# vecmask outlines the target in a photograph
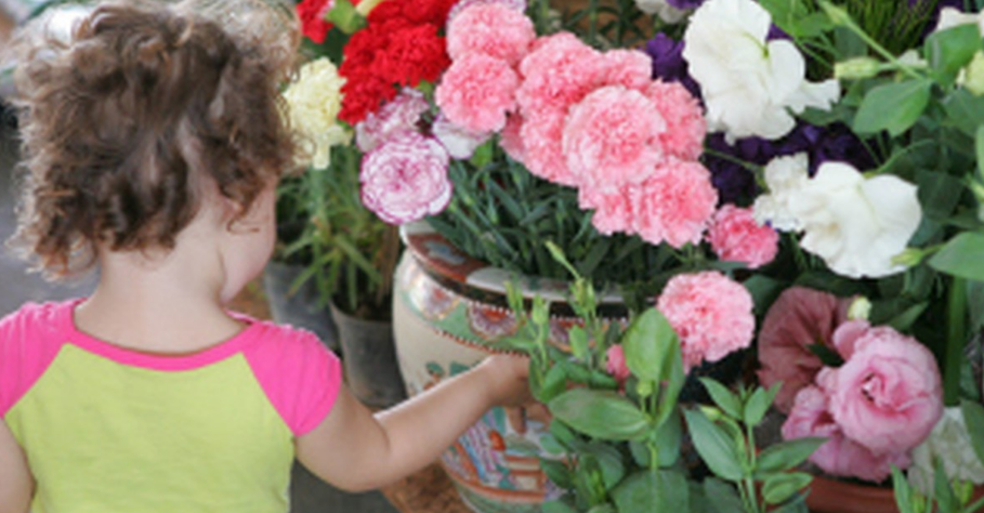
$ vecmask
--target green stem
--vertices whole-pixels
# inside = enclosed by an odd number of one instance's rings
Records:
[[[943,374],[944,400],[945,406],[955,406],[959,404],[961,364],[967,333],[966,325],[967,305],[966,280],[962,278],[954,277],[950,288],[948,302],[947,342]]]
[[[913,78],[920,79],[924,77],[913,68],[900,62],[895,55],[890,52],[869,35],[852,19],[847,19],[844,25],[859,37],[873,50],[896,68]]]

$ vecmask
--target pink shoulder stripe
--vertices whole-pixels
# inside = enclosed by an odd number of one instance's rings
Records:
[[[0,320],[0,418],[5,417],[7,413],[34,385],[50,366],[63,346],[67,337],[62,331],[62,324],[58,322],[61,311],[75,302],[71,301],[59,303],[27,303],[17,311]]]
[[[244,354],[256,378],[274,407],[296,437],[304,435],[319,425],[330,412],[342,385],[343,372],[340,361],[314,334],[306,331],[262,321],[262,329],[257,330],[256,336],[261,337],[263,342],[252,344],[245,349]]]

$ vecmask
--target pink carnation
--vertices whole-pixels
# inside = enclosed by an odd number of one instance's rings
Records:
[[[646,94],[666,121],[667,129],[660,134],[660,142],[666,154],[682,160],[697,160],[703,152],[703,145],[707,127],[701,106],[698,100],[694,97],[679,82],[666,82],[656,81],[649,84]]]
[[[565,112],[570,105],[579,101],[589,92],[594,89],[598,71],[603,65],[602,54],[583,43],[571,33],[564,32],[537,39],[533,46],[533,50],[521,61],[520,71],[525,80],[516,95],[522,110],[537,110],[549,108]]]
[[[828,393],[830,414],[847,436],[877,454],[907,452],[923,441],[929,434],[941,416],[943,411],[941,380],[936,362],[931,352],[914,338],[905,336],[886,326],[870,328],[866,321],[848,321],[834,333],[834,343],[847,361],[839,368],[826,368],[819,373],[816,381]]]
[[[652,81],[652,60],[646,53],[636,50],[616,49],[605,52],[600,66],[598,70],[598,79],[599,85],[620,85],[630,89],[645,91]]]
[[[684,365],[688,371],[705,361],[714,362],[739,349],[746,348],[751,344],[755,325],[752,296],[742,285],[715,271],[706,271],[701,273],[676,275],[669,281],[658,299],[656,307],[667,319],[680,339]]]
[[[708,231],[707,238],[713,250],[722,260],[742,262],[746,263],[749,268],[756,268],[773,261],[778,251],[779,233],[771,227],[759,225],[756,221],[752,209],[742,208],[729,204],[724,206],[715,213]]]
[[[638,199],[639,205],[634,211],[634,219],[635,231],[645,240],[653,244],[658,244],[665,240],[671,246],[679,248],[688,243],[698,244],[718,202],[717,190],[712,186],[710,173],[701,163],[680,161],[671,159],[657,167],[652,177],[642,184],[643,192]]]
[[[609,190],[613,190],[627,184],[637,184],[649,177],[663,157],[657,138],[666,128],[666,124],[652,102],[639,92],[620,86],[607,86],[595,90],[570,109],[563,132],[562,148],[567,157],[568,168],[578,181],[578,186]]]
[[[520,131],[522,145],[525,150],[523,162],[531,173],[544,179],[563,185],[574,186],[578,182],[566,164],[566,160],[562,147],[562,138],[566,111],[551,109],[543,109],[539,111],[525,110],[521,112],[524,118]]]
[[[360,175],[362,203],[386,222],[393,224],[405,223],[441,212],[449,203],[452,192],[452,185],[447,176],[449,157],[442,145],[432,138],[427,138],[416,132],[403,132],[366,155],[363,160]]]
[[[792,287],[784,290],[767,312],[758,335],[758,358],[762,368],[758,371],[759,383],[767,388],[782,381],[781,388],[775,400],[776,407],[781,411],[788,413],[799,390],[813,384],[816,376],[823,366],[821,360],[808,347],[814,344],[820,344],[833,350],[833,333],[838,326],[847,319],[846,313],[852,301],[849,297],[840,299],[832,294],[802,287]]]
[[[525,0],[459,0],[450,10],[447,18],[449,23],[460,14],[473,6],[482,5],[501,5],[510,9],[521,13],[526,11],[527,5]]]
[[[874,482],[881,482],[890,475],[892,465],[902,468],[909,467],[910,459],[907,452],[878,454],[846,437],[829,412],[828,398],[819,387],[809,386],[799,391],[795,398],[795,402],[782,428],[783,439],[789,440],[806,437],[824,437],[828,439],[809,459],[826,472],[832,475],[858,478]]]
[[[606,352],[607,360],[606,368],[608,373],[621,383],[627,380],[631,373],[626,364],[623,347],[620,345],[611,345]]]
[[[520,80],[513,70],[505,61],[481,54],[469,54],[455,61],[445,73],[435,93],[435,99],[443,114],[453,123],[472,132],[486,132],[499,131],[505,126],[507,113],[515,109],[515,93]]]
[[[363,121],[356,124],[355,129],[357,146],[364,152],[369,152],[373,150],[380,144],[400,133],[406,131],[416,131],[420,115],[429,109],[428,101],[420,91],[410,88],[403,88],[393,100],[386,103],[377,111],[373,113],[369,113]]]
[[[509,157],[518,162],[523,162],[526,157],[525,145],[521,135],[522,128],[524,120],[522,115],[518,113],[513,113],[508,116],[505,127],[501,130],[499,144]]]
[[[616,232],[625,233],[631,235],[635,233],[633,209],[635,208],[633,197],[640,188],[636,186],[626,186],[614,192],[608,192],[590,187],[578,188],[579,207],[584,210],[595,210],[591,220],[593,225],[602,235],[610,235]]]
[[[516,66],[526,55],[532,42],[537,37],[532,23],[522,12],[501,4],[490,3],[474,5],[460,12],[448,23],[447,36],[448,53],[453,60],[458,60],[469,54],[480,53],[506,61],[511,66]]]

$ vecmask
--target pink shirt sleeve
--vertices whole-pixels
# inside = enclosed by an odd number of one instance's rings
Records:
[[[304,435],[319,425],[330,412],[342,385],[343,372],[340,361],[314,334],[306,331],[265,322],[263,330],[257,330],[257,335],[264,339],[250,345],[244,354],[257,379],[270,401],[296,437]]]
[[[45,372],[57,355],[63,345],[65,336],[59,330],[60,326],[59,317],[67,309],[71,309],[73,302],[64,303],[26,304],[17,311],[0,320],[0,418],[5,417],[8,411],[23,397]]]

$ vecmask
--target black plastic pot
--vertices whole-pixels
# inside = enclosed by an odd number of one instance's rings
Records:
[[[305,268],[305,266],[272,261],[267,264],[263,274],[263,283],[273,319],[278,323],[306,329],[314,333],[335,353],[340,353],[337,328],[328,306],[319,307],[318,291],[313,282],[307,282],[291,293],[292,284]]]
[[[338,331],[347,383],[350,389],[359,400],[370,407],[381,409],[394,405],[406,398],[406,392],[395,354],[392,322],[367,320],[350,316],[332,304],[331,311]]]

